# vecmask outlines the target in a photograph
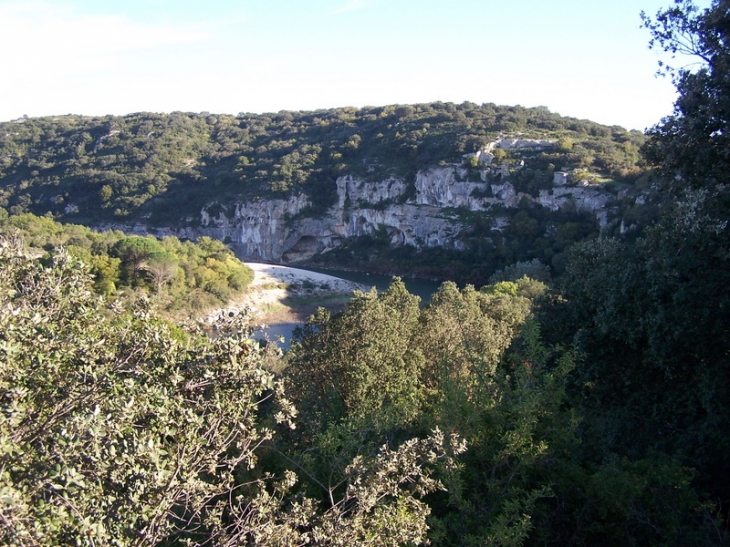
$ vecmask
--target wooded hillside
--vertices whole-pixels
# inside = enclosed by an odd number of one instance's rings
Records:
[[[116,220],[142,220],[161,225],[184,223],[187,216],[197,217],[205,204],[286,196],[303,192],[312,199],[311,215],[322,214],[335,200],[335,179],[342,174],[362,175],[373,180],[383,180],[393,173],[411,180],[417,171],[444,162],[463,162],[463,154],[476,151],[502,135],[556,140],[555,149],[530,156],[517,181],[519,190],[528,191],[551,187],[553,172],[564,167],[588,169],[599,181],[633,181],[643,170],[638,150],[645,140],[641,133],[560,116],[546,109],[473,104],[436,103],[265,114],[214,115],[209,113],[135,114],[119,117],[89,118],[75,115],[19,120],[0,124],[0,206],[14,212],[51,213],[58,218],[85,224]],[[498,162],[510,163],[510,153],[502,151]]]

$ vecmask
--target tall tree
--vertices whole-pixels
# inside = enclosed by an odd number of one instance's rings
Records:
[[[144,268],[145,261],[153,254],[164,254],[164,250],[156,239],[152,238],[137,236],[129,236],[121,239],[115,244],[112,250],[115,255],[122,260],[124,267],[129,278],[137,279],[140,271]]]
[[[698,482],[726,504],[730,498],[730,471],[727,458],[730,435],[730,342],[727,335],[730,330],[730,128],[730,1],[715,0],[707,10],[700,10],[689,0],[677,0],[674,6],[643,20],[653,36],[652,44],[674,54],[694,54],[698,65],[667,69],[672,74],[679,93],[673,112],[650,131],[650,140],[643,151],[664,182],[664,205],[658,218],[634,244],[612,240],[587,243],[574,249],[563,282],[570,329],[586,354],[585,364],[577,370],[576,393],[586,414],[587,445],[597,446],[604,455],[617,452],[635,459],[659,451],[698,469]]]
[[[678,68],[662,63],[662,69],[672,75],[679,95],[675,103],[673,114],[665,118],[647,133],[651,138],[644,148],[645,156],[664,171],[670,184],[675,190],[686,187],[699,188],[717,187],[730,179],[730,78],[730,3],[726,0],[714,0],[709,8],[701,10],[690,0],[676,0],[673,7],[658,12],[654,18],[642,13],[644,24],[652,34],[651,46],[660,48],[672,54],[673,59],[679,54],[683,60],[689,58],[694,62]]]
[[[147,271],[158,294],[160,293],[164,285],[175,278],[177,274],[179,261],[174,257],[167,253],[156,253],[149,256],[142,268]]]
[[[306,427],[308,414],[344,417],[363,426],[385,429],[401,426],[413,420],[418,412],[422,395],[419,380],[425,357],[410,343],[418,328],[420,298],[409,293],[400,278],[395,278],[388,290],[380,294],[375,291],[357,293],[344,311],[331,319],[326,312],[316,315],[314,322],[298,333],[289,370],[293,391],[303,403],[301,410]]]

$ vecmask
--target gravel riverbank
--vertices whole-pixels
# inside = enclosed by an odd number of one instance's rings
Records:
[[[370,286],[345,280],[337,277],[301,269],[269,264],[247,262],[246,265],[254,271],[254,277],[245,294],[229,304],[227,308],[214,311],[207,316],[206,321],[211,322],[221,314],[236,313],[242,309],[249,308],[252,312],[254,325],[271,325],[297,323],[302,323],[321,306],[333,312],[341,310],[351,297],[354,290],[368,291]]]

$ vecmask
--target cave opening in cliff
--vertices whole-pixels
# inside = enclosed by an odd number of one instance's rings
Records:
[[[318,252],[320,247],[320,243],[318,237],[307,235],[301,237],[294,245],[282,254],[282,262],[296,262],[310,258]]]

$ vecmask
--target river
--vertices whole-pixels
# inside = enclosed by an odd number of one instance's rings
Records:
[[[375,286],[378,292],[384,292],[389,286],[392,280],[391,276],[341,270],[309,268],[306,270],[336,277],[368,286]],[[277,342],[282,349],[289,349],[291,339],[293,331],[296,327],[301,326],[301,323],[279,323],[268,325],[263,332],[259,331],[253,336],[258,337],[265,335],[271,340],[275,340],[280,336],[284,338],[284,342]],[[427,303],[440,286],[441,282],[427,280],[402,278],[407,289],[410,293],[420,297],[422,305]]]
[[[358,283],[376,287],[379,292],[384,292],[390,285],[392,278],[391,276],[372,274],[342,270],[334,270],[311,268],[307,270],[329,275]],[[423,304],[428,303],[433,293],[437,291],[442,282],[429,280],[402,278],[408,291],[412,294],[419,296]]]

